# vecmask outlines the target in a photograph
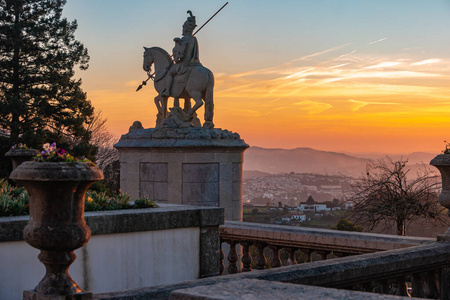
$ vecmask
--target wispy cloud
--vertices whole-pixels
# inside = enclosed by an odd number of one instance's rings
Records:
[[[366,69],[385,68],[397,66],[401,63],[397,62],[392,62],[386,61],[388,62],[382,62],[375,65],[364,67]]]
[[[411,66],[420,66],[424,65],[433,64],[441,62],[441,59],[437,59],[433,58],[434,59],[428,59],[412,63],[411,62]]]
[[[374,41],[370,42],[369,45],[370,45],[384,41],[388,39],[387,37]]]
[[[299,61],[306,60],[326,54],[337,51],[350,45],[352,44],[350,43],[346,43],[348,44],[345,44],[330,48],[322,51],[316,52],[312,54],[304,56],[293,61]]]
[[[348,100],[353,106],[352,111],[355,112],[362,108],[367,106],[370,105],[399,105],[399,103],[381,102],[365,101],[350,99]]]
[[[370,114],[373,119],[375,115],[398,114],[404,115],[410,112],[419,113],[421,103],[428,101],[435,103],[450,100],[450,75],[450,60],[442,58],[413,57],[405,55],[377,55],[360,52],[353,44],[346,44],[310,54],[294,60],[267,68],[230,75],[221,74],[216,86],[216,99],[226,99],[228,105],[252,112],[247,116],[264,116],[270,118],[297,118],[302,115],[307,117],[336,119],[343,118],[347,115],[352,118]],[[348,52],[349,45],[354,48]]]

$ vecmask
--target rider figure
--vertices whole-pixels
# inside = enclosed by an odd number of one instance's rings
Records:
[[[187,11],[190,15],[187,19],[183,25],[182,29],[182,33],[183,37],[174,39],[175,45],[173,52],[174,64],[171,65],[166,76],[166,86],[165,90],[161,94],[161,96],[168,97],[171,95],[171,90],[173,83],[175,75],[179,75],[183,74],[188,71],[189,67],[197,65],[201,65],[199,59],[199,49],[197,39],[193,35],[193,31],[196,26],[196,20],[191,11]]]

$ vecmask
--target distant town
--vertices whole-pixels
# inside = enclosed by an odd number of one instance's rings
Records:
[[[281,174],[249,177],[243,180],[244,221],[266,223],[293,225],[305,225],[313,227],[322,227],[329,228],[333,226],[351,205],[346,200],[351,194],[351,185],[354,181],[353,178],[342,176],[291,172]]]

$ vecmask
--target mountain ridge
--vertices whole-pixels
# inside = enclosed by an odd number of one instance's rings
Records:
[[[428,165],[429,161],[435,156],[435,154],[424,152],[413,152],[409,154],[383,154],[385,153],[372,154],[370,158],[355,156],[360,154],[355,153],[354,156],[347,153],[332,151],[317,150],[309,147],[298,147],[290,149],[276,148],[265,148],[257,146],[252,146],[244,152],[244,171],[256,171],[273,174],[294,172],[299,173],[309,173],[347,176],[356,178],[361,176],[365,172],[366,164],[370,161],[384,158],[388,156],[394,160],[408,160],[408,166],[414,170],[418,170],[423,164]]]

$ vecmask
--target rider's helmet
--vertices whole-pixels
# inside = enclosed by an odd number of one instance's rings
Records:
[[[183,35],[188,34],[192,34],[193,31],[197,25],[196,24],[196,20],[195,16],[193,16],[191,11],[189,10],[187,13],[191,14],[190,15],[187,19],[183,25]]]

